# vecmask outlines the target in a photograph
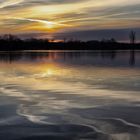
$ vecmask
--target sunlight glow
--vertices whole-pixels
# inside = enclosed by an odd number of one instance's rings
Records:
[[[52,76],[54,73],[55,72],[51,69],[49,69],[43,74],[44,78],[46,76]]]
[[[0,33],[9,33],[9,31],[13,33],[42,32],[48,33],[47,32],[70,31],[75,31],[75,29],[81,30],[96,29],[102,29],[123,28],[127,28],[140,27],[139,23],[140,21],[139,16],[140,12],[139,7],[140,1],[136,0],[131,1],[127,0],[120,0],[116,1],[112,0],[93,0],[63,1],[51,0],[53,1],[44,0],[38,1],[40,0],[31,1],[33,0],[24,1],[26,0],[0,0],[0,24],[1,26]]]

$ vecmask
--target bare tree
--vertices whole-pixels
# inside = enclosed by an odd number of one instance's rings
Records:
[[[131,31],[129,35],[130,42],[131,44],[135,44],[136,38],[136,33],[133,31]]]
[[[4,34],[6,35],[2,36],[2,40],[3,39],[7,41],[16,41],[20,39],[17,37],[17,36],[9,34]]]

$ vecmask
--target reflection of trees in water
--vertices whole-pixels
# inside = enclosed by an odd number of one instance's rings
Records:
[[[116,54],[117,54],[115,50],[111,50],[113,51],[101,51],[101,56],[104,60],[104,58],[108,58],[112,60],[114,60],[116,58]]]
[[[0,53],[0,61],[3,62],[1,61],[5,62],[10,63],[18,61],[33,61],[39,59],[43,58],[41,57],[45,57],[49,54],[45,53],[47,54],[40,53],[42,54],[38,53],[33,53],[27,52],[29,53],[22,52],[10,53],[12,52],[7,52],[5,53]]]
[[[67,52],[56,52],[58,51],[51,52],[47,51],[49,52],[12,52],[0,53],[0,61],[2,62],[10,63],[18,61],[28,62],[45,61],[49,60],[54,61],[65,61],[65,62],[69,61],[78,60],[79,62],[83,59],[87,60],[88,63],[88,59],[97,58],[108,59],[112,60],[112,61],[116,59],[120,55],[117,55],[117,51],[113,51],[115,50],[111,51],[89,51]],[[130,65],[135,65],[135,51],[133,50],[131,51],[130,52],[130,56],[129,61],[128,59]]]
[[[12,63],[13,61],[17,61],[22,57],[22,53],[21,55],[17,55],[15,52],[15,54],[8,52],[4,53],[0,53],[0,60],[1,62]]]
[[[80,61],[81,57],[100,57],[100,52],[85,52],[87,51],[83,52],[57,52],[53,51],[55,52],[12,52],[0,53],[0,61],[7,62],[7,63],[11,63],[15,61],[29,61],[46,60],[61,60],[65,61],[69,59],[79,59]]]
[[[131,50],[130,53],[130,57],[129,64],[132,66],[136,65],[135,64],[135,50]]]

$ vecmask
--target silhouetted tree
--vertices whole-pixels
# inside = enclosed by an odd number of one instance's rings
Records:
[[[117,41],[113,38],[111,38],[110,41],[112,43],[116,43]]]
[[[136,37],[136,33],[133,31],[131,31],[129,35],[130,41],[131,44],[135,44]]]
[[[66,38],[65,39],[64,37],[63,42],[66,43]]]
[[[3,39],[9,41],[14,41],[18,39],[18,37],[10,34],[7,34],[3,36]]]
[[[104,39],[104,37],[101,41],[101,42],[106,43],[116,43],[116,40],[114,38],[108,39]]]
[[[125,49],[123,50],[129,49],[133,50],[135,49],[139,49],[140,51],[140,43],[135,43],[135,39],[136,39],[134,30],[133,32],[132,30],[130,34],[130,40],[132,44],[133,42],[133,47],[131,44],[127,43],[123,43],[115,42],[117,41],[113,38],[109,39],[104,39],[101,41],[96,40],[84,41],[77,40],[71,39],[71,40],[55,42],[55,40],[50,41],[47,39],[32,38],[28,39],[21,39],[14,35],[9,35],[11,34],[0,36],[0,51],[8,51],[25,50],[114,50]]]

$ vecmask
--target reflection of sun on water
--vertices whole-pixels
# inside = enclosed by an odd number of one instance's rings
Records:
[[[70,76],[70,70],[69,69],[65,69],[63,65],[61,65],[61,66],[54,63],[48,63],[47,65],[45,64],[40,65],[38,71],[35,72],[42,77],[65,77],[68,76],[66,77]]]
[[[42,75],[44,77],[51,76],[55,74],[54,70],[51,69],[47,69]]]
[[[52,69],[48,69],[46,72],[46,74],[50,76],[54,74],[52,73],[54,73]]]
[[[48,77],[55,76],[59,76],[67,72],[67,70],[66,72],[61,64],[61,66],[55,63],[50,62],[46,63],[47,62],[43,63],[40,63],[42,64],[38,65],[37,69],[39,69],[34,73],[39,74],[41,74],[41,78],[43,75],[43,77],[47,77],[50,76]]]

